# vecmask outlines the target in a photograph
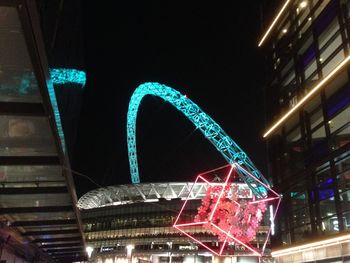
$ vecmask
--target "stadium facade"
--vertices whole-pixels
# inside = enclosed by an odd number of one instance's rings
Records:
[[[310,0],[290,1],[279,1],[280,7],[271,12],[266,13],[271,23],[266,25],[266,31],[258,44],[268,57],[268,74],[269,80],[265,90],[266,96],[266,116],[267,126],[264,135],[268,143],[269,161],[269,174],[277,191],[284,195],[277,223],[277,234],[273,242],[273,254],[278,262],[349,262],[350,258],[350,178],[349,174],[350,162],[350,94],[349,70],[350,1],[338,0]],[[272,12],[277,15],[272,18]]]
[[[207,190],[207,184],[203,183],[178,182],[174,183],[147,183],[113,186],[97,189],[89,192],[79,199],[78,206],[81,212],[87,246],[94,248],[91,258],[93,262],[157,262],[201,262],[205,263],[218,262],[260,262],[257,257],[248,256],[250,253],[244,247],[232,244],[228,245],[223,257],[217,257],[191,239],[174,228],[173,225],[185,200],[193,187],[191,197],[194,202],[183,211],[189,218],[193,218],[197,213],[197,209]],[[186,231],[191,235],[213,249],[220,246],[218,239],[212,233],[197,225],[187,227]],[[266,226],[260,226],[258,234],[252,244],[257,247],[261,247],[265,241],[268,229],[267,223]],[[246,184],[240,185],[251,191]],[[128,248],[133,250],[128,256]],[[223,183],[214,183],[219,186]]]

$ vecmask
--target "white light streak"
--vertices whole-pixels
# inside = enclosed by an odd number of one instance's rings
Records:
[[[273,28],[284,11],[288,5],[290,1],[291,0],[287,0],[275,18],[266,32],[263,36],[258,45],[259,48],[263,43],[267,37],[270,33]]]
[[[313,95],[325,84],[339,71],[349,62],[350,58],[350,56],[348,56],[340,63],[325,77],[314,87],[311,89],[309,93],[305,96],[292,108],[284,115],[271,127],[267,130],[263,136],[265,138],[278,127],[293,113],[298,109]]]

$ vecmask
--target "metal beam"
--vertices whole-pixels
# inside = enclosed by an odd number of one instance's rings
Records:
[[[30,236],[51,235],[66,234],[79,233],[79,231],[76,227],[75,229],[56,230],[52,230],[34,231],[28,231],[22,234],[22,235],[26,236]]]
[[[63,193],[67,193],[68,191],[66,186],[56,186],[54,187],[12,187],[0,188],[0,195],[13,195],[32,194],[48,194]]]
[[[59,165],[60,161],[58,156],[1,156],[0,159],[0,163],[3,165]]]
[[[59,255],[53,256],[54,259],[58,259],[56,260],[60,263],[66,263],[79,262],[83,262],[87,261],[87,256],[85,254],[77,256],[77,255],[72,256],[66,255],[62,254],[64,255]]]
[[[35,243],[51,243],[58,242],[75,241],[82,241],[82,237],[80,236],[77,236],[73,237],[57,238],[44,238],[36,239],[31,242]]]
[[[0,208],[0,214],[8,214],[27,213],[41,213],[60,212],[64,212],[69,211],[73,212],[73,207],[71,206],[46,206],[44,207],[16,207]]]
[[[49,244],[40,246],[40,248],[45,249],[53,248],[68,247],[68,248],[75,247],[83,247],[83,244],[79,242],[80,243],[71,243],[55,244]]]
[[[59,248],[57,249],[52,249],[46,250],[46,253],[59,254],[70,254],[74,252],[83,252],[83,248]]]
[[[41,137],[31,138],[29,140],[26,138],[22,138],[14,137],[12,138],[7,138],[7,139],[2,141],[2,147],[14,148],[19,147],[33,148],[37,147],[38,143],[40,145],[51,145],[52,143],[52,138],[49,137],[45,138]]]
[[[20,227],[27,226],[42,226],[61,225],[66,225],[75,224],[78,222],[74,219],[63,219],[61,220],[46,220],[28,221],[16,221],[12,223],[11,224],[12,227],[17,227],[22,226]]]
[[[40,103],[36,103],[16,102],[0,102],[0,115],[9,115],[30,116],[45,116],[45,111],[43,105]]]

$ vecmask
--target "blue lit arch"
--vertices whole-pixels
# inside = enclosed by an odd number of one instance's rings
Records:
[[[60,85],[68,83],[72,83],[80,85],[84,87],[86,83],[86,73],[83,71],[75,69],[65,68],[52,68],[54,69],[50,69],[50,73],[53,84],[58,85],[56,84]]]
[[[65,138],[63,130],[61,118],[57,102],[55,91],[53,85],[62,85],[68,83],[72,83],[80,85],[84,88],[86,81],[86,72],[74,69],[62,68],[53,68],[49,70],[50,72],[51,82],[47,83],[48,92],[51,104],[53,109],[54,115],[55,120],[62,146],[64,152],[66,152],[66,147]]]
[[[242,170],[237,170],[241,177],[253,191],[256,194],[260,197],[266,197],[267,193],[266,187],[263,185],[269,186],[269,183],[256,167],[246,154],[224,131],[212,118],[200,109],[198,105],[197,105],[184,95],[177,91],[163,84],[149,82],[140,85],[134,92],[129,103],[127,118],[127,136],[128,150],[130,169],[132,183],[140,183],[140,180],[138,168],[136,144],[136,119],[139,106],[144,96],[149,95],[157,96],[170,103],[187,117],[217,149],[229,164],[236,162],[240,164],[246,171]],[[247,171],[252,174],[263,183],[261,184],[246,174]]]

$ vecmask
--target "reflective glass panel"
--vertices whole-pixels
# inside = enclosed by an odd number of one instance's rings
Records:
[[[57,153],[56,147],[49,123],[47,118],[40,117],[0,116],[0,156],[39,156],[56,155]]]
[[[19,18],[16,9],[11,7],[0,7],[0,101],[32,102],[40,102],[41,100],[36,79],[34,73],[22,31]]]

